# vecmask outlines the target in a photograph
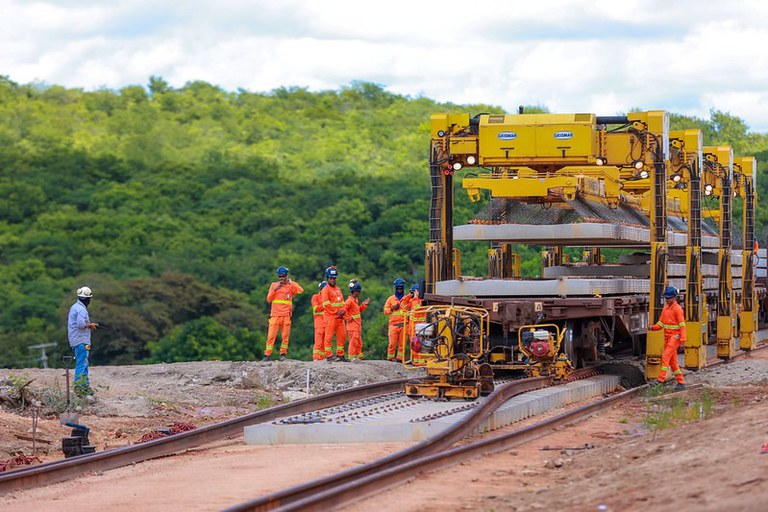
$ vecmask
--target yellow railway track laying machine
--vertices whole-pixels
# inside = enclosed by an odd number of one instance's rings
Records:
[[[708,335],[717,332],[719,355],[726,358],[734,353],[733,337],[741,336],[743,350],[751,347],[758,315],[753,255],[756,161],[733,159],[731,148],[704,148],[699,130],[670,131],[668,113],[659,110],[603,117],[592,114],[479,114],[435,114],[431,116],[430,172],[432,187],[429,241],[426,246],[426,302],[431,305],[447,304],[482,309],[489,314],[488,355],[476,354],[469,359],[487,362],[493,369],[526,364],[553,373],[565,373],[571,361],[580,366],[602,358],[608,348],[630,347],[634,355],[646,354],[646,377],[658,376],[664,334],[647,330],[658,321],[663,305],[662,292],[669,283],[679,288],[692,332],[686,345],[686,367],[702,368]],[[745,197],[744,219],[743,284],[741,303],[737,303],[731,271],[731,207],[732,191]],[[556,372],[559,353],[552,353],[546,362],[533,360],[521,337],[534,325],[545,322],[555,325],[554,337],[567,353]],[[454,245],[455,239],[490,243],[488,277],[474,278],[462,276],[460,254]],[[473,201],[490,195],[490,203],[468,225],[454,226],[454,174],[464,172],[462,185]],[[543,279],[521,279],[519,259],[512,251],[512,243],[543,246]],[[623,262],[606,266],[601,248],[618,247],[635,251]],[[569,264],[564,248],[578,247],[586,257],[579,265]],[[718,200],[717,211],[708,225],[702,221],[703,213],[712,211],[712,200]],[[720,267],[710,280],[703,269],[708,258],[718,260],[705,268]],[[532,328],[543,338],[541,326]],[[709,202],[704,209],[702,195]]]

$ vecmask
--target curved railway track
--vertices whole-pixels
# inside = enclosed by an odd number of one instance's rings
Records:
[[[414,446],[368,464],[239,504],[227,509],[228,512],[250,510],[279,510],[320,509],[346,504],[418,472],[433,469],[475,456],[485,451],[501,450],[533,439],[558,426],[592,414],[601,408],[634,395],[640,387],[506,435],[457,448],[450,448],[484,421],[486,417],[507,400],[517,395],[551,385],[550,378],[541,377],[510,381],[500,386],[460,424],[455,425],[442,433],[439,438],[428,439]],[[271,421],[279,418],[337,406],[351,402],[402,391],[402,385],[410,379],[398,379],[330,393],[267,409],[186,432],[148,442],[23,468],[0,474],[0,494],[28,489],[77,477],[89,472],[104,471],[176,453],[229,437],[240,436],[245,426]],[[572,375],[571,380],[588,377],[597,373],[590,369],[581,369]],[[730,361],[718,359],[707,364],[713,366]],[[752,351],[764,350],[768,345],[763,343]],[[748,353],[741,353],[730,360],[742,357]]]
[[[289,495],[284,497],[279,505],[275,506],[271,503],[266,507],[260,504],[252,506],[250,502],[226,509],[225,512],[256,510],[297,511],[327,511],[356,502],[425,471],[435,470],[488,453],[502,451],[528,442],[543,436],[557,428],[592,415],[601,410],[632,398],[640,391],[649,387],[644,385],[559,415],[532,425],[498,436],[470,443],[441,452],[424,455],[399,465],[386,467],[351,482],[337,483],[329,483],[321,490],[308,496],[294,498]]]
[[[320,409],[338,406],[344,403],[396,392],[402,392],[403,386],[408,379],[399,379],[366,385],[325,394],[278,406],[185,432],[144,443],[126,446],[92,454],[78,456],[15,470],[0,474],[0,494],[18,490],[22,490],[69,479],[93,471],[104,471],[151,459],[158,458],[233,436],[241,436],[244,427],[273,420],[280,417],[300,414]]]
[[[282,512],[293,511],[324,511],[351,504],[422,472],[439,469],[487,453],[499,451],[523,444],[542,436],[561,426],[583,419],[601,410],[631,399],[640,391],[648,388],[647,384],[563,413],[559,415],[509,433],[451,448],[454,443],[470,434],[477,425],[503,402],[520,393],[523,386],[532,391],[542,378],[513,381],[497,389],[482,406],[475,409],[464,422],[446,431],[438,438],[429,439],[410,448],[370,463],[314,481],[309,482],[229,507],[223,512],[236,512],[277,510]],[[747,356],[750,352],[742,352],[730,359],[709,361],[707,366],[715,366]],[[577,370],[572,378],[583,378],[590,375],[586,370]],[[766,349],[768,344],[763,343],[751,352]]]
[[[303,510],[307,507],[315,507],[310,502],[329,493],[334,493],[333,489],[349,489],[350,497],[353,493],[356,499],[360,499],[359,483],[371,479],[370,486],[387,485],[386,483],[377,483],[379,476],[416,463],[422,459],[448,452],[453,444],[463,439],[486,420],[491,413],[512,397],[555,384],[548,376],[515,380],[499,387],[489,395],[483,403],[473,409],[462,422],[455,424],[442,432],[437,436],[431,437],[411,447],[375,461],[317,480],[308,482],[227,508],[226,512],[244,511],[287,510]],[[597,375],[597,369],[581,369],[574,372],[568,380],[572,381]],[[350,501],[347,496],[343,502],[323,501],[317,505],[317,510],[340,505]]]

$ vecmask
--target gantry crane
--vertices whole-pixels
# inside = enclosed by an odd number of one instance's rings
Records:
[[[703,288],[702,257],[701,174],[703,138],[700,129],[674,131],[670,132],[670,169],[668,199],[672,211],[687,219],[688,233],[688,243],[686,247],[686,267],[685,301],[684,306],[687,335],[685,350],[685,366],[690,369],[700,369],[706,365],[706,347],[708,335],[708,310]]]
[[[622,210],[638,222],[643,221],[649,225],[651,257],[649,315],[643,325],[653,324],[658,320],[662,307],[661,297],[666,281],[667,241],[666,195],[669,148],[668,114],[662,111],[648,111],[619,116],[600,117],[593,114],[485,114],[470,118],[468,114],[438,114],[432,116],[430,165],[432,184],[432,205],[430,215],[430,239],[426,249],[426,291],[434,294],[436,282],[453,279],[460,274],[459,252],[453,247],[453,173],[466,168],[483,167],[490,173],[464,177],[463,185],[472,199],[479,200],[481,190],[488,190],[493,198],[503,198],[543,206],[584,201],[588,207],[609,213]],[[664,337],[659,333],[651,333],[646,347],[648,374],[653,377],[659,372]],[[553,264],[563,262],[562,247],[555,243],[551,251]],[[500,251],[492,250],[490,268],[497,268]],[[589,252],[593,260],[600,261],[599,249],[590,248]]]
[[[740,346],[741,350],[751,350],[755,345],[756,341],[755,337],[757,329],[758,309],[757,290],[755,284],[757,254],[758,247],[755,235],[755,214],[756,204],[757,162],[754,157],[743,157],[733,159],[735,193],[744,199],[743,210],[742,276],[741,309],[739,316],[740,334],[739,332]]]
[[[732,270],[731,266],[732,240],[733,162],[733,149],[729,146],[707,146],[703,148],[705,168],[705,183],[704,188],[705,196],[711,196],[719,199],[719,208],[716,214],[719,227],[718,274],[717,318],[716,323],[717,349],[717,357],[724,359],[730,359],[735,353],[735,324]],[[711,217],[713,212],[708,212]]]
[[[684,289],[687,336],[684,366],[695,370],[706,365],[706,343],[711,331],[707,298],[717,299],[715,328],[720,358],[729,358],[735,353],[735,320],[738,315],[743,349],[752,348],[758,315],[755,281],[755,158],[734,159],[730,146],[703,147],[701,130],[669,131],[669,116],[663,111],[634,112],[623,116],[597,116],[593,114],[523,114],[436,114],[431,117],[430,173],[432,182],[429,242],[426,247],[426,297],[430,304],[444,303],[487,308],[493,329],[498,324],[503,343],[491,342],[489,363],[502,362],[514,352],[507,334],[546,319],[563,327],[563,346],[585,350],[594,345],[594,355],[602,354],[601,343],[614,342],[613,336],[631,337],[633,352],[645,336],[646,378],[658,377],[664,340],[663,331],[646,332],[647,327],[656,323],[663,308],[662,291],[670,282]],[[740,310],[736,307],[732,275],[732,194],[744,197],[744,246]],[[488,255],[488,280],[461,277],[460,253],[454,246],[454,238],[492,242]],[[461,183],[471,199],[477,201],[487,192],[492,201],[469,226],[453,227],[454,173],[468,170]],[[513,254],[511,241],[543,246],[543,277],[558,279],[556,287],[541,293],[547,281],[520,280],[519,257]],[[650,266],[633,269],[633,265],[644,265],[643,255],[629,255],[624,264],[598,270],[604,264],[601,247],[650,247]],[[717,292],[704,276],[705,248],[717,248]],[[564,247],[584,247],[581,264],[569,265]],[[613,226],[620,235],[613,241],[595,226]],[[598,287],[623,281],[630,286],[617,285],[605,296]],[[716,212],[705,207],[709,197],[719,199]],[[717,224],[717,233],[711,222],[704,224],[703,217],[711,217]],[[674,263],[675,273],[668,279],[668,263]],[[647,283],[643,293],[636,291],[638,281]],[[582,276],[583,287],[576,280],[557,276]],[[667,240],[675,245],[671,260]],[[626,234],[634,228],[646,235]],[[515,229],[492,229],[507,224]],[[530,228],[553,227],[550,231]]]

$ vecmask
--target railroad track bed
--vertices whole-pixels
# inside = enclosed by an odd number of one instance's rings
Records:
[[[485,402],[486,398],[481,398],[475,401],[437,401],[425,399],[414,400],[398,393],[343,406],[245,427],[244,439],[247,444],[305,444],[397,442],[418,442],[436,435],[465,420],[470,413]],[[532,391],[512,398],[504,403],[475,429],[479,432],[494,430],[509,424],[586,398],[610,393],[619,385],[620,377],[612,375],[596,375],[589,378]]]
[[[107,496],[97,490],[107,484],[110,489],[109,496],[118,498],[109,509],[120,510],[121,503],[133,496],[152,496],[152,489],[164,489],[154,502],[158,510],[170,507],[166,500],[173,496],[175,501],[182,495],[189,497],[186,508],[192,510],[217,509],[242,500],[244,496],[259,496],[322,475],[361,464],[401,450],[412,444],[408,443],[392,443],[376,445],[346,444],[342,446],[332,445],[243,446],[230,442],[219,445],[209,445],[190,454],[153,461],[136,467],[100,473],[79,480],[19,493],[0,499],[3,505],[13,506],[7,510],[28,510],[31,503],[57,502],[54,496],[93,488],[95,503]],[[495,482],[518,479],[522,482],[517,490],[552,489],[546,486],[561,481],[561,473],[577,467],[579,459],[596,450],[606,450],[604,443],[595,442],[595,449],[563,454],[551,450],[541,451],[539,463],[561,459],[560,465],[553,469],[533,464],[523,463],[522,469],[498,463],[500,469],[489,471],[486,463],[492,458],[508,456],[516,465],[527,459],[524,452],[533,448],[516,448],[513,456],[507,449],[498,455],[483,456],[480,462],[463,462],[449,470],[455,491],[455,471],[460,470],[461,494],[463,506],[473,505],[489,500],[482,508],[497,508],[501,502],[495,502],[503,493],[490,487]],[[428,501],[410,510],[428,510],[435,502],[429,502],[429,481],[433,479],[444,488],[436,495],[445,497],[444,479],[437,473],[419,476],[406,485],[410,506],[419,502],[415,497],[422,496]],[[604,437],[632,435],[633,416],[624,407],[619,418],[613,418],[614,433],[603,424]],[[195,472],[203,483],[213,474],[222,475],[215,486],[224,494],[215,499],[204,485],[195,485]],[[589,430],[570,439],[565,438],[560,444],[565,448],[577,448],[582,437],[595,436]],[[145,485],[128,479],[131,471],[143,473]],[[402,501],[388,499],[386,494],[381,498],[384,502],[374,501],[377,507],[385,507],[385,502],[392,501],[404,510]],[[178,487],[169,478],[174,474],[188,475]],[[473,468],[477,463],[482,469],[473,476],[464,475],[464,468]],[[546,443],[557,448],[556,438],[547,437]],[[186,462],[186,458],[198,460],[197,469]],[[570,432],[571,428],[555,432],[555,436]],[[506,430],[519,428],[523,424],[517,423]],[[656,437],[661,440],[667,433],[662,431]],[[578,425],[588,425],[595,420],[591,419]],[[760,358],[758,351],[751,358]],[[35,510],[46,510],[35,505]],[[685,394],[697,393],[692,389]],[[474,494],[468,491],[478,488]]]
[[[204,453],[204,457],[198,459],[198,465],[214,468],[218,460],[225,466],[234,466],[246,469],[233,460],[240,455],[246,455],[250,454],[252,459],[268,466],[273,463],[276,458],[280,460],[295,460],[300,461],[299,471],[291,470],[291,478],[276,478],[280,485],[287,485],[299,475],[312,476],[300,469],[308,464],[310,467],[323,466],[322,460],[328,461],[331,453],[334,461],[332,471],[339,469],[334,463],[344,464],[344,457],[338,457],[340,447],[329,451],[327,446],[314,447],[312,453],[316,455],[321,454],[320,458],[312,465],[311,458],[307,456],[307,450],[296,446],[280,447],[276,450],[265,447],[262,451],[257,447],[246,447],[235,445],[230,442],[221,447],[213,447],[209,444],[205,449],[194,449],[190,455],[155,461],[137,467],[141,482],[126,484],[128,468],[107,472],[91,467],[77,470],[81,473],[89,471],[95,472],[94,476],[85,477],[109,481],[115,479],[122,484],[117,487],[129,489],[135,488],[138,496],[152,495],[146,486],[152,487],[153,478],[146,478],[149,473],[163,475],[162,480],[172,486],[169,480],[170,473],[179,474],[179,467],[185,466],[183,474],[193,472],[188,477],[183,479],[186,485],[194,481],[195,463],[189,464],[188,460],[183,461],[179,459],[192,457],[194,453]],[[387,451],[396,451],[406,446],[389,443],[373,449],[369,446],[346,445],[341,448],[345,455],[350,457],[349,464],[353,465],[362,463],[371,458],[378,458]],[[378,404],[402,400],[397,394],[390,394],[382,397],[358,400],[358,407],[346,405],[330,409],[336,412],[353,410],[359,407],[360,403],[375,407]],[[16,501],[22,496],[19,492],[10,498],[23,508],[23,502],[30,496],[46,495],[49,489],[60,487],[64,489],[72,485],[79,485],[74,482],[67,482],[57,486],[35,489],[24,494],[22,502]],[[465,411],[470,409],[471,403],[458,402],[447,404],[453,410]],[[252,471],[261,472],[266,469],[246,464],[251,470],[243,473],[253,475]],[[238,488],[248,488],[250,493],[258,493],[258,489],[250,485]],[[120,491],[109,495],[117,498],[117,504],[122,502]],[[404,399],[414,404],[424,406],[429,404],[408,399]],[[200,485],[192,487],[199,489],[205,488],[205,478],[202,478]],[[78,459],[72,459],[63,462],[67,464],[73,464]],[[228,482],[237,481],[237,477],[227,478]],[[420,417],[416,420],[426,421],[424,417]],[[103,452],[99,457],[106,457]],[[253,477],[249,479],[253,484]],[[64,490],[59,492],[68,493]],[[189,465],[190,469],[185,468]]]
[[[647,387],[643,386],[595,403],[569,411],[555,417],[512,432],[455,448],[444,446],[442,450],[419,450],[416,446],[408,450],[420,452],[409,458],[398,454],[388,459],[331,477],[308,483],[231,507],[228,512],[251,510],[324,510],[354,503],[369,494],[378,494],[385,488],[397,486],[411,478],[417,479],[430,470],[441,470],[446,473],[445,467],[483,455],[482,470],[459,478],[452,469],[447,470],[451,477],[444,476],[438,492],[440,509],[448,503],[454,504],[462,497],[466,498],[465,488],[460,484],[465,481],[480,482],[492,466],[488,462],[486,453],[498,451],[527,442],[607,408],[628,400]],[[658,432],[674,421],[689,422],[698,410],[698,419],[706,419],[711,412],[712,397],[702,395],[692,405],[682,399],[672,407],[673,413],[649,411],[645,416],[645,423],[652,429],[654,442]],[[427,506],[413,506],[411,501],[398,501],[399,510],[427,510],[436,502],[432,502]],[[757,350],[748,355],[752,362],[765,357],[765,350]],[[749,485],[763,480],[761,476],[742,481],[740,485]],[[546,462],[554,468],[563,467],[563,461],[558,459],[559,464],[554,461]],[[565,509],[572,509],[574,502],[566,498]],[[636,486],[638,481],[630,479],[623,485]],[[757,393],[764,395],[766,389],[762,386],[757,388]],[[670,451],[656,446],[653,453]],[[624,416],[619,423],[629,423],[630,417]],[[520,510],[513,502],[509,504],[510,510]],[[603,490],[597,489],[598,497],[604,498]],[[532,508],[542,508],[542,503],[534,503]],[[579,488],[589,489],[588,480]],[[712,443],[708,440],[704,445],[705,451]],[[663,388],[652,390],[653,394],[662,392]],[[467,505],[463,508],[475,509],[474,505]],[[593,474],[599,463],[593,463]],[[630,431],[624,428],[623,433],[630,435]],[[718,480],[715,474],[712,485]],[[392,498],[385,493],[384,499]],[[705,488],[700,494],[706,493]]]

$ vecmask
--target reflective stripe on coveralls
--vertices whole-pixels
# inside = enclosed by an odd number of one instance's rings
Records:
[[[350,359],[363,359],[362,350],[362,340],[361,336],[362,330],[362,326],[361,313],[367,309],[368,305],[364,303],[360,305],[357,298],[350,294],[345,303],[347,312],[346,321],[348,344],[348,355]]]
[[[280,347],[280,355],[286,355],[287,353],[289,342],[291,326],[291,317],[287,316],[277,316],[269,318],[269,326],[265,351],[265,356],[269,356],[272,354],[278,330],[280,330],[282,339]]]
[[[408,323],[406,343],[411,344],[413,339],[415,336],[415,325],[418,323],[422,323],[426,322],[426,310],[417,310],[422,304],[422,299],[420,298],[412,297],[409,302],[409,308],[411,312]],[[411,345],[411,362],[419,367],[425,365],[427,360],[424,358],[420,357],[419,352],[414,352]]]
[[[391,361],[398,360],[402,360],[403,354],[398,354],[399,348],[402,342],[402,338],[404,330],[405,316],[408,310],[410,296],[404,296],[399,300],[395,295],[391,295],[386,301],[383,309],[385,314],[389,317],[388,336],[387,359]],[[399,309],[393,310],[392,308],[395,304],[399,304]]]
[[[293,296],[304,291],[302,287],[293,281],[283,284],[279,282],[271,283],[266,299],[271,305],[268,331],[264,354],[269,357],[272,353],[278,332],[279,330],[281,334],[280,355],[287,355],[291,328],[292,302]]]
[[[678,362],[677,349],[681,344],[685,344],[686,338],[684,315],[682,308],[676,301],[669,305],[665,305],[660,316],[659,320],[652,328],[653,331],[664,330],[665,339],[658,381],[663,383],[666,379],[667,371],[672,370],[678,383],[683,384],[684,378]]]
[[[324,350],[326,358],[333,356],[332,345],[332,341],[335,334],[336,337],[336,355],[343,357],[345,354],[344,346],[346,339],[346,335],[344,327],[344,319],[337,314],[340,313],[345,313],[345,305],[342,293],[338,286],[329,284],[325,286],[321,292],[321,298],[325,315],[324,316],[325,329],[324,336]]]
[[[311,301],[313,312],[314,334],[313,356],[313,360],[321,360],[325,359],[324,342],[325,323],[324,316],[323,307],[319,292],[312,296]]]

